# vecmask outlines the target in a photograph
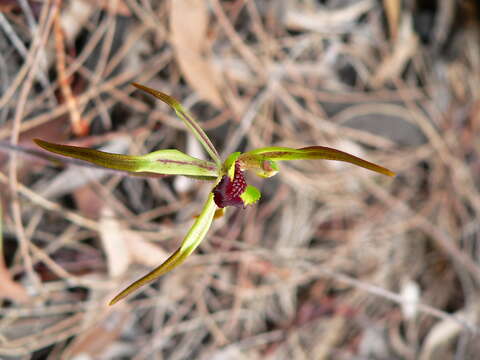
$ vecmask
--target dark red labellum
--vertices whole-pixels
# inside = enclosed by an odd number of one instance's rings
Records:
[[[233,180],[232,181],[228,175],[223,176],[221,180],[215,187],[213,190],[215,204],[220,208],[223,208],[227,206],[245,207],[243,200],[239,196],[243,194],[247,186],[243,172],[241,170],[238,161],[235,165],[235,168]]]

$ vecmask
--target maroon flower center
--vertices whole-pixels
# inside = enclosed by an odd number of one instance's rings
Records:
[[[245,207],[244,203],[240,196],[242,194],[243,194],[247,186],[243,172],[240,168],[239,162],[236,162],[233,180],[232,181],[228,175],[224,175],[219,183],[215,187],[213,190],[215,204],[220,208],[223,208],[227,206]]]

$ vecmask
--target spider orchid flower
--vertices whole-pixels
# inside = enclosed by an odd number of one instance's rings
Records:
[[[394,176],[395,172],[342,151],[322,146],[313,146],[297,149],[285,147],[269,147],[257,149],[243,153],[238,152],[232,153],[223,163],[211,141],[193,117],[176,99],[164,93],[133,82],[135,87],[152,95],[170,106],[191,132],[203,146],[213,161],[207,161],[195,158],[174,149],[159,150],[142,156],[134,156],[114,154],[87,148],[55,144],[35,139],[37,145],[48,151],[65,156],[90,162],[98,166],[125,172],[132,175],[153,176],[181,175],[197,179],[213,181],[214,185],[199,216],[195,220],[179,248],[159,266],[124,289],[109,302],[111,306],[139,288],[180,265],[195,250],[206,235],[215,217],[222,214],[227,206],[233,206],[243,208],[258,201],[261,196],[260,191],[253,186],[247,184],[244,175],[245,171],[252,171],[260,177],[267,178],[275,175],[279,170],[277,161],[326,159],[347,162],[389,176]]]

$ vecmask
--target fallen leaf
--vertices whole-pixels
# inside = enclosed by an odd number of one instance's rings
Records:
[[[370,10],[375,6],[375,2],[371,0],[356,1],[350,5],[336,9],[328,9],[318,8],[313,12],[300,9],[295,2],[288,3],[284,20],[285,25],[288,29],[300,31],[314,31],[321,32],[336,31],[345,32],[351,29],[358,18]]]
[[[127,244],[126,234],[122,226],[114,216],[113,211],[107,207],[103,208],[99,224],[100,222],[100,238],[106,254],[109,275],[113,277],[118,277],[125,273],[131,261],[131,257],[129,248]]]
[[[29,299],[26,289],[12,279],[11,275],[3,259],[3,255],[0,251],[0,297],[5,298],[22,303],[27,303]],[[2,241],[1,236],[0,232],[0,241]]]
[[[131,313],[125,309],[121,311],[112,312],[101,321],[97,323],[75,338],[71,345],[67,348],[62,357],[63,358],[90,359],[97,358],[111,348],[112,344],[117,341]]]
[[[132,260],[136,263],[143,265],[147,267],[155,267],[159,265],[163,261],[167,259],[170,254],[165,251],[160,247],[148,241],[144,240],[142,236],[135,232],[131,231],[127,231],[125,237],[127,242],[127,246],[130,252]]]
[[[397,35],[401,5],[400,0],[383,0],[383,4],[385,11],[388,23],[390,38],[395,41]]]
[[[418,358],[421,360],[428,360],[441,358],[443,353],[445,355],[448,348],[452,343],[465,329],[461,324],[450,319],[444,319],[433,326],[423,341],[423,345]],[[478,311],[472,307],[472,308],[460,310],[455,313],[454,316],[460,318],[468,319],[471,323],[475,323],[478,316]]]
[[[75,203],[81,215],[91,219],[97,219],[100,217],[102,209],[104,208],[105,202],[103,198],[99,196],[98,192],[94,191],[93,187],[89,184],[77,187],[72,193]],[[101,171],[96,169],[93,171]]]
[[[193,89],[204,99],[218,107],[222,106],[223,102],[220,90],[221,79],[219,74],[213,66],[213,62],[209,58],[207,46],[208,42],[207,39],[208,13],[207,3],[203,0],[176,0],[170,2],[170,13],[169,15],[172,44],[175,50],[175,55],[180,68],[186,80]]]

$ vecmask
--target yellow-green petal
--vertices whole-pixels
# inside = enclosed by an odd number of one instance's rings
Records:
[[[267,160],[277,161],[311,159],[319,159],[334,160],[348,162],[367,169],[389,176],[395,176],[394,172],[386,168],[342,151],[336,149],[320,146],[313,146],[297,149],[285,147],[271,147],[256,149],[243,154],[239,157],[238,161],[245,163],[260,164]]]
[[[217,208],[214,202],[212,193],[211,193],[200,214],[197,218],[184,239],[181,246],[163,263],[152,271],[130,285],[113,298],[108,305],[112,305],[125,297],[144,285],[151,282],[160,276],[170,271],[185,261],[185,260],[199,245],[206,235],[210,227]]]

